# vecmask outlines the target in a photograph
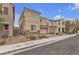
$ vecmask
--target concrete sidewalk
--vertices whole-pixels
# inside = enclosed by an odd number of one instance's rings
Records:
[[[3,46],[0,47],[0,54],[13,54],[18,53],[24,51],[25,51],[38,47],[49,44],[63,40],[68,39],[66,38],[70,38],[76,36],[76,34],[71,34],[73,35],[67,35],[54,37],[46,38],[38,40],[34,40],[32,41],[26,42],[15,44]]]

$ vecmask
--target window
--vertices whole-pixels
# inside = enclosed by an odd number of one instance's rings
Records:
[[[53,25],[53,22],[50,23]]]
[[[40,21],[41,22],[42,22],[41,18]]]
[[[57,23],[60,25],[60,22]]]
[[[60,27],[59,29],[59,34],[60,32]]]
[[[40,17],[38,15],[34,13],[30,13],[29,15],[29,19],[32,20],[36,20]]]
[[[62,28],[62,32],[64,33],[64,28]]]
[[[9,8],[5,7],[3,9],[3,14],[8,14],[8,9]]]
[[[8,24],[5,24],[4,26],[4,30],[8,30]]]
[[[36,25],[31,25],[31,31],[35,31],[36,29]]]
[[[64,25],[64,22],[61,23]]]

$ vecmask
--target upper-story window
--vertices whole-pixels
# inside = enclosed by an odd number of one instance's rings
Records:
[[[62,22],[63,25],[66,23]]]
[[[57,23],[60,25],[60,22]]]
[[[9,25],[7,24],[4,25],[4,30],[7,31],[9,27]]]
[[[53,22],[50,23],[53,25]]]
[[[40,21],[41,22],[42,22],[41,18]]]
[[[3,14],[8,14],[8,8],[7,7],[3,7]]]
[[[29,15],[30,20],[37,20],[39,18],[38,14],[32,13],[32,11]]]
[[[31,31],[35,31],[36,29],[36,25],[31,25]]]

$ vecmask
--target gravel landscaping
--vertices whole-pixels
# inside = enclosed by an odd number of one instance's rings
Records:
[[[27,37],[26,36],[18,35],[16,36],[4,38],[0,38],[0,45],[3,46],[1,45],[6,45],[13,44],[20,43],[28,41],[41,39],[46,38],[48,38],[48,36],[51,37],[52,36],[52,37],[56,35],[54,35],[31,35]]]

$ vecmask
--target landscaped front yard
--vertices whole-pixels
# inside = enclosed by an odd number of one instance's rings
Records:
[[[26,37],[27,36],[18,35],[16,36],[15,36],[7,38],[0,38],[0,45],[6,45],[19,43],[28,41],[41,39],[51,37],[52,36],[52,37],[56,35],[54,35],[30,35]]]
[[[27,38],[23,36],[15,36],[13,37],[5,38],[1,38],[0,41],[0,45],[6,45],[18,43],[28,41],[28,38]]]

